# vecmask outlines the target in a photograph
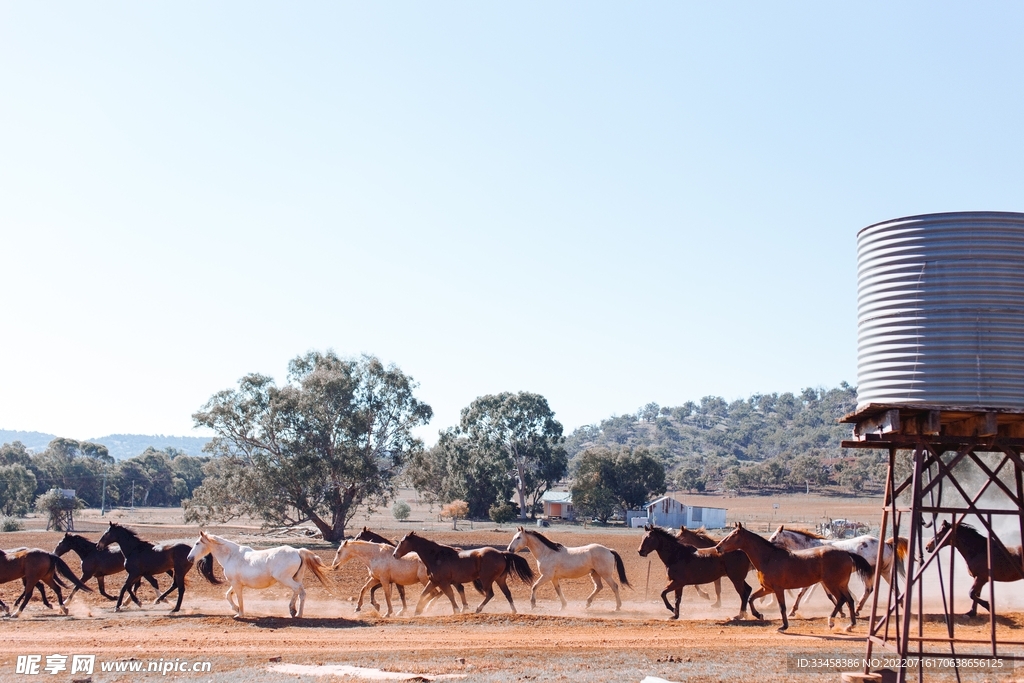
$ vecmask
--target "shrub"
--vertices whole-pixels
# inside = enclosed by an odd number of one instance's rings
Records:
[[[510,522],[518,516],[518,506],[510,502],[496,503],[489,508],[488,513],[491,520],[499,524]]]
[[[24,526],[20,520],[14,517],[6,516],[1,518],[0,519],[0,531],[5,532],[10,532],[23,530]]]
[[[400,500],[396,500],[392,507],[392,513],[395,519],[401,521],[407,520],[411,512],[411,507],[406,501]]]
[[[456,500],[444,506],[440,512],[441,516],[451,518],[453,523],[453,529],[457,531],[457,522],[459,518],[464,518],[468,516],[469,510],[467,502],[462,500]]]

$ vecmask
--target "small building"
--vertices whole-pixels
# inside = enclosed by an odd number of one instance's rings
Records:
[[[644,506],[647,513],[646,523],[662,527],[679,528],[683,526],[694,528],[704,527],[711,529],[725,528],[726,524],[726,509],[720,508],[686,505],[669,496],[664,496]],[[644,518],[634,518],[630,523],[635,524]]]
[[[569,520],[575,520],[571,491],[557,491],[549,490],[544,493],[540,499],[543,506],[543,516],[548,519],[559,518]]]

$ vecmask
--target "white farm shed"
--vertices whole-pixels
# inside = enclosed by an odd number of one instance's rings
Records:
[[[711,529],[725,528],[726,524],[726,509],[720,508],[686,505],[669,496],[665,496],[650,503],[645,506],[647,513],[647,523],[663,527],[679,528],[683,526],[691,528],[705,527]]]

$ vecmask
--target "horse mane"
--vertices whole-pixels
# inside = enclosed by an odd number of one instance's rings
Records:
[[[368,529],[365,525],[362,531],[354,537],[354,540],[360,540],[378,543],[383,543],[395,548],[395,543],[392,541]],[[365,538],[360,539],[359,536],[364,536]]]
[[[414,532],[409,532],[406,538],[416,538],[428,545],[427,550],[437,556],[444,555],[457,557],[460,551],[451,546],[445,545],[418,535]],[[422,560],[422,552],[415,550],[411,551],[420,554]]]
[[[550,549],[557,551],[563,550],[565,547],[563,544],[555,542],[551,540],[541,533],[533,530],[523,530],[528,534],[534,536]]]
[[[788,528],[784,531],[790,532],[795,534],[799,534],[811,539],[828,540],[824,537],[814,532],[798,529]]]
[[[127,527],[116,524],[112,524],[111,529],[118,529],[142,547],[150,549],[155,548],[154,544],[141,538],[135,531]]]
[[[715,542],[715,540],[706,532],[706,528],[703,526],[698,529],[689,529],[685,527],[681,527],[680,532],[687,531],[704,540],[711,542]]]

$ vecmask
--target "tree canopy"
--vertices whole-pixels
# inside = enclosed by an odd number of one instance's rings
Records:
[[[608,520],[616,509],[624,511],[637,509],[645,503],[666,491],[665,466],[644,447],[630,448],[620,446],[613,448],[600,446],[585,450],[577,460],[572,492],[573,504],[578,513],[591,516],[603,522]]]
[[[486,518],[494,506],[503,507],[513,493],[518,497],[520,518],[525,519],[545,491],[566,475],[569,459],[563,445],[562,427],[543,396],[527,392],[505,393],[478,397],[462,411],[459,426],[441,432],[437,445],[429,451],[419,455],[409,467],[408,475],[414,485],[428,500],[445,503],[458,499],[467,502],[469,516],[476,518]]]
[[[287,385],[278,388],[270,377],[252,373],[240,380],[238,388],[218,392],[193,417],[197,426],[209,428],[217,435],[205,449],[216,457],[205,469],[206,478],[186,506],[186,520],[226,519],[246,513],[263,518],[268,523],[290,525],[311,521],[328,541],[339,541],[359,506],[385,505],[393,492],[395,479],[406,459],[423,448],[411,430],[430,421],[432,409],[413,395],[416,384],[395,366],[386,366],[372,356],[344,360],[331,352],[309,352],[290,361]]]

